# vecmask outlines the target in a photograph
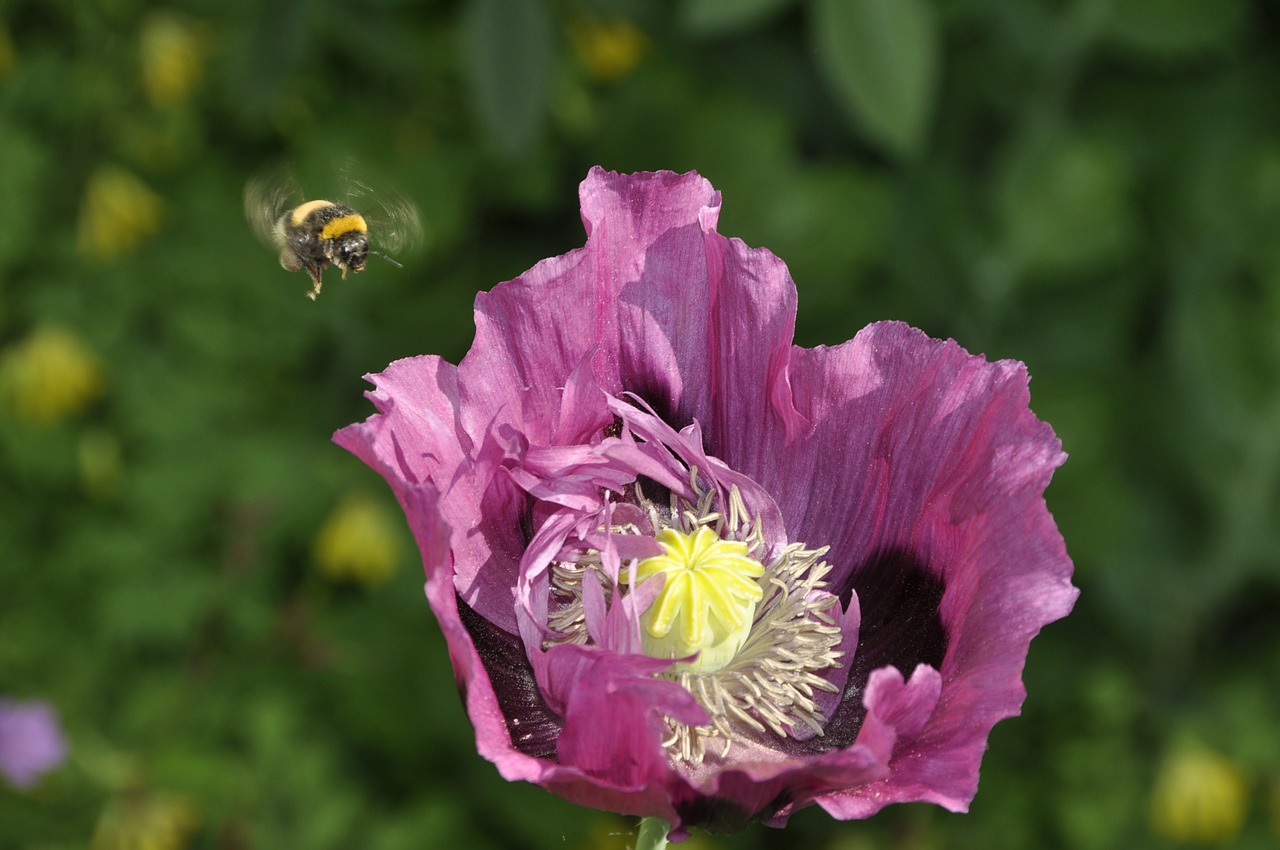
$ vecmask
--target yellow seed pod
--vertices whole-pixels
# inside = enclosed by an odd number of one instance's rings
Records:
[[[660,658],[682,658],[697,654],[697,658],[684,666],[695,672],[713,672],[731,661],[747,639],[763,592],[757,581],[765,572],[764,565],[750,556],[747,543],[722,539],[709,527],[701,527],[688,534],[669,527],[655,537],[662,554],[643,559],[636,566],[634,578],[623,576],[638,585],[659,574],[665,577],[663,587],[641,618],[643,646],[647,655]]]

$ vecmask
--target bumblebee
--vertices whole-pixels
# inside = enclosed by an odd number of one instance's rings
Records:
[[[389,190],[374,191],[368,184],[352,177],[349,165],[340,170],[339,176],[345,186],[341,196],[352,203],[324,200],[305,200],[297,181],[287,169],[279,168],[248,182],[244,194],[246,218],[257,237],[278,252],[280,264],[287,271],[306,270],[314,286],[307,295],[313,301],[321,291],[323,271],[331,265],[338,267],[344,280],[348,271],[355,273],[364,270],[368,254],[378,255],[397,267],[402,265],[386,254],[370,248],[371,237],[382,248],[395,252],[408,247],[421,238],[422,226],[416,206],[406,198]],[[363,205],[369,203],[370,218],[357,211],[352,204]]]

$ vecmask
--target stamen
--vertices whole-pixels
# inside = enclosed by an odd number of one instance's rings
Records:
[[[559,635],[547,643],[589,643],[582,601],[583,581],[599,580],[607,601],[663,571],[667,582],[641,620],[646,653],[667,658],[697,657],[692,663],[674,664],[663,676],[679,682],[705,708],[711,723],[693,728],[668,718],[663,744],[674,761],[697,766],[709,758],[725,758],[735,741],[793,737],[798,729],[821,736],[826,722],[815,695],[840,690],[819,673],[840,664],[842,634],[831,611],[839,600],[820,591],[832,566],[822,560],[827,548],[809,549],[799,542],[786,545],[765,565],[766,544],[760,516],[752,517],[737,486],[722,496],[702,485],[696,467],[689,470],[693,501],[672,494],[667,505],[650,500],[637,480],[624,498],[639,508],[650,523],[644,533],[633,525],[610,527],[610,534],[654,534],[663,554],[624,565],[618,588],[606,577],[598,551],[584,546],[571,559],[552,563],[549,627]]]

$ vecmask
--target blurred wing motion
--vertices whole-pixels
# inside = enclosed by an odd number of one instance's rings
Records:
[[[362,213],[368,222],[371,239],[377,247],[392,254],[413,249],[423,241],[424,227],[417,204],[393,187],[373,182],[367,171],[350,159],[346,159],[337,167],[345,202]]]
[[[283,215],[305,200],[300,185],[291,170],[286,166],[281,165],[264,171],[246,184],[243,197],[246,218],[254,235],[266,245],[278,251],[282,249],[281,240],[278,224]]]

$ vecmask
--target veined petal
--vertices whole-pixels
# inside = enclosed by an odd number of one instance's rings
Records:
[[[865,817],[891,801],[925,800],[963,810],[975,792],[980,759],[993,723],[1020,710],[1021,670],[1032,636],[1072,607],[1071,564],[1042,494],[1063,455],[1053,431],[1030,412],[1026,371],[1019,362],[990,362],[897,323],[873,324],[844,345],[809,350],[793,346],[796,291],[781,259],[716,233],[720,195],[697,174],[618,175],[594,168],[580,189],[587,244],[476,297],[476,341],[457,369],[432,356],[398,361],[373,378],[376,415],[334,437],[386,478],[404,509],[423,555],[428,600],[442,627],[480,750],[508,779],[525,779],[582,804],[668,820],[678,836],[691,825],[734,830],[755,819],[780,826],[795,809],[816,802],[837,817]],[[652,653],[642,622],[699,640],[709,631],[746,626],[748,636],[716,642],[717,667],[703,671]],[[706,557],[710,563],[701,577],[681,571],[681,563]],[[664,549],[665,532],[684,535]]]

